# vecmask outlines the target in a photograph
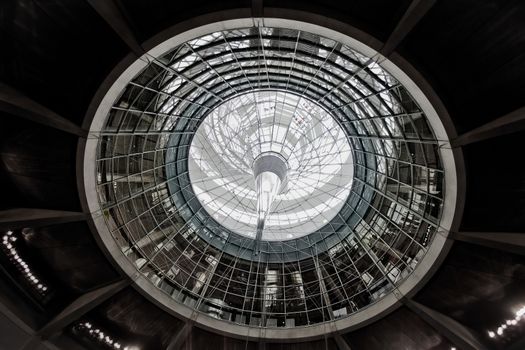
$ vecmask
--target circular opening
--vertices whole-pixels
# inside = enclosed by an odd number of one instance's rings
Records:
[[[85,187],[95,226],[111,254],[129,274],[135,276],[139,289],[176,313],[217,331],[257,338],[262,334],[251,330],[265,327],[264,338],[306,338],[323,334],[326,322],[335,322],[338,330],[362,324],[393,307],[399,298],[418,286],[446,250],[446,238],[454,213],[456,190],[455,163],[444,128],[432,106],[414,83],[393,64],[357,41],[322,27],[280,19],[265,19],[266,26],[251,26],[251,20],[237,20],[208,25],[169,39],[131,66],[110,89],[93,120],[85,153]],[[310,179],[296,169],[312,166]],[[300,132],[281,135],[284,126]],[[234,209],[243,204],[249,210],[237,214]],[[292,205],[279,207],[287,194]],[[323,204],[322,210],[307,211]],[[324,199],[316,203],[316,193]],[[222,189],[214,193],[214,184]]]
[[[189,173],[194,193],[208,213],[223,226],[236,233],[251,238],[256,238],[257,228],[264,208],[264,228],[260,238],[264,240],[286,240],[305,236],[326,225],[341,209],[348,197],[352,184],[353,171],[352,154],[347,135],[335,119],[323,108],[308,99],[286,91],[272,90],[260,90],[233,97],[211,111],[196,131],[189,153]],[[261,193],[262,186],[257,186],[258,174],[254,173],[256,162],[267,174],[260,174],[267,188],[276,191],[270,196],[268,191]],[[261,204],[263,195],[267,203]]]

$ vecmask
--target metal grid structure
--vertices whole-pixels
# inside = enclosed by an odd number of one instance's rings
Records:
[[[111,109],[99,138],[97,158],[97,191],[108,228],[122,251],[153,284],[180,303],[219,319],[253,327],[300,327],[331,321],[359,312],[396,288],[414,269],[425,254],[439,228],[445,178],[436,139],[423,112],[404,87],[381,67],[381,63],[333,40],[302,31],[278,28],[254,27],[213,33],[184,43],[161,57],[150,57],[151,61],[128,85]],[[197,197],[190,181],[189,156],[193,137],[207,117],[227,102],[246,94],[260,94],[264,92],[297,96],[321,107],[343,130],[351,149],[353,179],[349,193],[337,214],[322,227],[315,227],[312,233],[286,240],[261,241],[261,254],[254,255],[255,240],[229,229],[209,215]]]

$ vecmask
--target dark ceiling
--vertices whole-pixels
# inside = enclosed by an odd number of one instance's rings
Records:
[[[407,60],[427,79],[444,103],[459,134],[465,133],[523,106],[525,93],[525,2],[518,0],[441,0],[436,2],[395,50]],[[130,49],[89,3],[98,1],[70,0],[5,0],[0,3],[0,82],[13,88],[79,126],[97,90],[112,69],[129,54]],[[0,282],[2,314],[8,309],[32,329],[40,329],[81,296],[119,279],[119,273],[105,257],[85,221],[71,223],[21,226],[28,229],[15,231],[27,261],[51,288],[44,299],[31,292],[5,259],[1,261]],[[412,299],[469,328],[488,349],[523,349],[525,329],[522,325],[498,340],[488,339],[487,332],[513,316],[511,312],[516,306],[525,304],[525,261],[523,248],[517,254],[469,243],[456,242],[443,264],[429,283]],[[29,208],[81,211],[76,172],[78,136],[24,119],[8,109],[0,108],[0,209]],[[512,133],[463,146],[466,174],[465,210],[459,231],[525,233],[525,133],[522,121]],[[141,350],[165,348],[185,324],[147,301],[129,285],[101,303],[70,319],[57,332],[56,343],[86,349],[97,348],[91,340],[70,327],[78,320],[91,320],[121,339],[141,344]],[[342,338],[352,349],[449,350],[455,340],[404,305],[384,318],[361,329],[343,334]],[[261,0],[265,8],[295,9],[310,12],[350,24],[372,35],[381,42],[386,41],[412,1],[367,0],[329,1]],[[114,0],[139,43],[176,24],[207,13],[237,9],[252,10],[252,1],[222,1]],[[294,344],[262,344],[227,338],[194,327],[182,345],[186,349],[338,349],[332,336],[314,342]],[[29,339],[28,333],[2,316],[0,323],[0,349],[18,349]]]

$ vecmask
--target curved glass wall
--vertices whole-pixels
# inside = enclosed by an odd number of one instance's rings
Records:
[[[114,104],[98,137],[97,164],[97,193],[108,229],[125,256],[158,288],[177,302],[224,321],[255,327],[301,327],[339,319],[360,311],[385,296],[402,283],[424,257],[439,229],[445,179],[438,143],[422,110],[404,87],[382,67],[380,62],[336,41],[306,32],[281,28],[252,27],[215,32],[179,45],[160,57],[147,56],[149,63],[129,83]],[[288,216],[279,216],[279,210],[269,214],[267,235],[255,240],[257,203],[253,188],[241,185],[243,176],[253,181],[252,163],[263,149],[283,156],[289,167],[280,200],[290,194]],[[305,153],[299,153],[297,163],[315,151],[316,170],[296,178],[306,184],[293,183],[293,151],[287,153],[288,139],[280,138],[282,125],[300,130],[301,121],[320,124],[309,135],[296,136]],[[274,130],[269,143],[251,141],[250,127],[257,133]],[[265,120],[271,104],[280,109],[284,122]],[[227,201],[243,202],[250,213],[242,218]],[[214,181],[222,190],[216,193],[212,187]]]

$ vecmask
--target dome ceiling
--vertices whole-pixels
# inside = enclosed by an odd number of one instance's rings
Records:
[[[382,300],[372,316],[389,307],[388,294],[404,285],[408,292],[419,280],[413,272],[428,254],[427,270],[441,250],[453,212],[454,185],[449,189],[447,220],[441,221],[445,205],[445,185],[456,182],[452,158],[444,162],[440,147],[449,142],[433,109],[428,116],[408,89],[383,67],[390,65],[363,45],[350,39],[346,44],[311,32],[280,27],[236,27],[206,34],[174,46],[167,45],[158,57],[148,54],[149,60],[119,93],[112,107],[93,124],[102,126],[100,132],[92,128],[90,133],[98,136],[96,162],[98,203],[91,203],[96,217],[101,210],[106,221],[98,230],[115,243],[128,262],[162,293],[175,310],[183,306],[234,325],[288,330],[347,318]],[[366,56],[351,45],[370,53]]]
[[[141,1],[69,1],[9,0],[2,4],[3,55],[0,59],[0,177],[2,181],[1,236],[9,236],[1,254],[0,349],[84,349],[105,348],[231,350],[235,349],[376,350],[524,349],[524,261],[523,250],[525,166],[518,158],[524,135],[521,120],[525,83],[523,1],[443,1],[433,2],[373,0],[337,1],[195,1],[191,2]],[[228,111],[246,112],[244,121],[260,122],[249,114],[267,108],[267,100],[293,106],[297,98],[326,113],[320,118],[340,127],[350,149],[350,173],[338,173],[333,183],[350,187],[340,206],[314,215],[283,235],[267,224],[289,187],[290,166],[279,150],[251,154],[249,163],[235,162],[234,150],[244,153],[254,141],[244,127],[232,132],[237,124]],[[226,213],[216,215],[194,186],[218,184],[235,190],[225,169],[241,168],[252,195],[216,190],[213,198]],[[191,164],[190,155],[200,132],[202,150],[211,150],[220,138],[244,139],[241,149],[215,148],[208,159],[201,151]],[[229,197],[251,209],[258,221],[238,222],[224,201]],[[430,191],[411,170],[424,169],[437,186]],[[308,115],[300,103],[290,114]],[[408,260],[421,244],[424,256]],[[420,204],[420,193],[438,201]],[[224,127],[207,126],[213,115]],[[430,228],[427,244],[421,233],[427,223]],[[276,117],[284,112],[268,109]],[[220,177],[205,176],[210,170]]]

